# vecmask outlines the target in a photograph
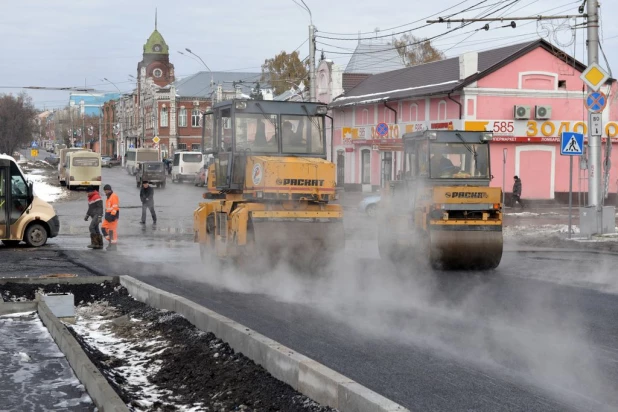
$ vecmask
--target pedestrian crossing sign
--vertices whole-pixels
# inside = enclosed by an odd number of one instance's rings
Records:
[[[561,155],[570,156],[583,156],[584,135],[580,133],[568,132],[563,132],[561,138]]]

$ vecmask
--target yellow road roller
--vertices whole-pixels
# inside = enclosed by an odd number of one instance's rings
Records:
[[[402,167],[397,180],[389,181],[380,202],[378,213],[378,244],[381,257],[398,261],[410,259],[427,262],[436,269],[485,270],[497,268],[501,260],[503,249],[503,237],[502,190],[498,187],[489,187],[492,178],[490,165],[489,146],[493,136],[492,132],[447,130],[429,130],[422,132],[409,133],[403,136],[404,157]]]
[[[217,103],[204,116],[203,141],[204,155],[212,154],[207,177],[207,191],[194,213],[194,241],[199,243],[202,260],[206,263],[210,257],[217,257],[247,267],[263,263],[271,266],[282,260],[309,271],[328,261],[330,257],[344,246],[343,214],[341,206],[333,203],[336,196],[336,166],[327,160],[325,122],[327,106],[317,103],[245,100],[236,99]]]

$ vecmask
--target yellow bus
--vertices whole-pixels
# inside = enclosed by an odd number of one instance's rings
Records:
[[[101,184],[101,157],[99,153],[88,151],[79,151],[67,153],[65,157],[65,180],[67,188],[72,189],[79,187],[88,187],[93,186],[99,189]]]
[[[69,148],[63,147],[65,148],[60,148],[58,155],[59,156],[58,171],[58,178],[60,186],[66,186],[65,174],[66,174],[65,168],[65,164],[66,154],[68,153],[82,151],[86,151],[90,152],[90,149],[76,148]]]

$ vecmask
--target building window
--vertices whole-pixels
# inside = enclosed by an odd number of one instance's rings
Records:
[[[361,151],[361,159],[362,169],[361,168],[362,177],[361,175],[362,184],[371,184],[371,152],[368,148]]]
[[[186,150],[187,146],[186,143],[178,143],[177,148],[179,150]]]
[[[369,114],[368,109],[363,109],[361,113],[361,120],[360,124],[363,125],[368,125],[369,123]]]
[[[416,104],[411,104],[410,109],[410,122],[417,122],[418,120],[418,105]]]
[[[199,109],[195,108],[192,111],[192,123],[191,121],[192,127],[199,127],[200,125],[200,114]]]
[[[195,143],[191,145],[191,150],[194,151],[200,151],[200,144],[195,144]]]
[[[438,105],[438,119],[436,120],[446,120],[447,118],[447,105],[445,101],[440,101]]]
[[[392,112],[390,109],[386,108],[384,108],[384,118],[383,122],[388,124],[393,123],[392,118],[391,119]]]
[[[566,89],[566,80],[559,80],[558,83],[558,88],[561,89]]]
[[[158,68],[153,71],[153,73],[154,77],[159,78],[163,75],[163,73],[161,69]]]
[[[185,109],[184,107],[180,109],[178,117],[178,126],[181,127],[186,127],[187,125],[187,114],[186,107]]]
[[[169,120],[167,107],[166,109],[165,107],[161,109],[160,120],[160,126],[163,127],[168,127],[168,122]]]

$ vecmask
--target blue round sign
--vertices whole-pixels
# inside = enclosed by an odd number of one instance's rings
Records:
[[[597,113],[602,112],[605,108],[607,104],[607,96],[602,92],[592,92],[587,95],[586,101],[586,106],[588,110],[593,113]]]
[[[388,133],[388,125],[385,123],[379,123],[376,127],[376,133],[380,136],[386,136]]]

